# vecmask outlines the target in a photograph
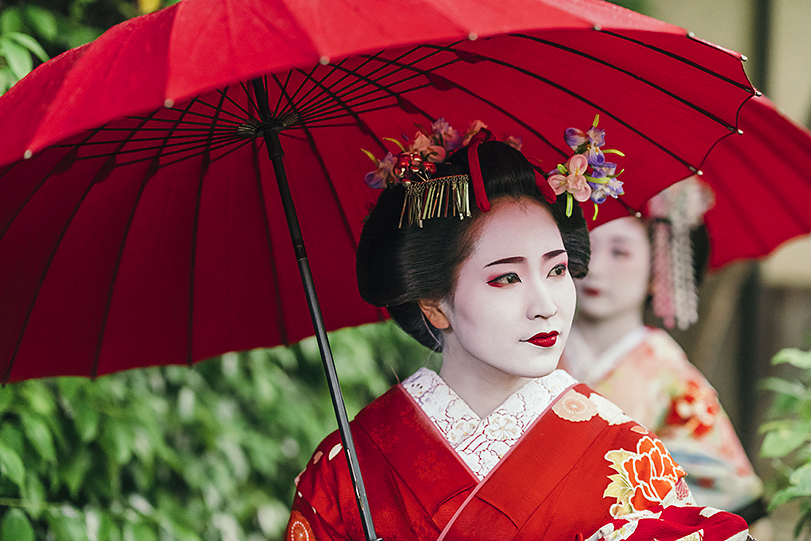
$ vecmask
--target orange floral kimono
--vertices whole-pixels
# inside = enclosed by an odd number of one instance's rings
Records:
[[[694,505],[681,468],[673,461],[661,442],[645,428],[629,419],[614,405],[560,370],[530,382],[482,420],[434,373],[423,368],[361,411],[351,426],[378,537],[387,541],[514,540],[649,541],[654,538],[662,540],[745,541],[748,537],[745,522],[735,515]],[[286,540],[365,540],[340,438],[335,432],[322,442],[297,481],[297,489]]]
[[[624,412],[659,436],[675,459],[688,473],[686,480],[698,504],[739,512],[751,521],[764,515],[759,499],[762,493],[762,484],[754,472],[729,419],[720,404],[716,392],[702,374],[688,360],[682,349],[664,330],[641,326],[606,351],[594,355],[576,328],[572,330],[560,366],[619,406]]]

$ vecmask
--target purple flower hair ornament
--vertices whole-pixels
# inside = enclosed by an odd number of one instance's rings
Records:
[[[622,152],[615,149],[603,149],[605,142],[605,130],[597,128],[600,116],[596,114],[592,126],[586,131],[571,127],[564,130],[564,142],[574,150],[574,155],[564,164],[558,164],[557,169],[549,173],[548,182],[557,195],[567,192],[567,201],[566,216],[571,216],[573,205],[573,199],[582,202],[591,199],[595,206],[593,219],[596,219],[598,209],[597,205],[602,204],[609,196],[615,198],[623,194],[622,182],[615,179],[623,172],[615,173],[617,165],[605,160],[605,153],[611,153],[624,156]]]

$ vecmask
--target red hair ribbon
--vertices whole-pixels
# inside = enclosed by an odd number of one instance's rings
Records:
[[[488,130],[482,127],[471,139],[468,145],[468,160],[471,180],[478,208],[484,212],[488,212],[491,207],[486,195],[478,154],[478,147],[481,143],[493,139],[492,133]]]
[[[528,158],[535,171],[535,177],[536,185],[549,204],[554,204],[557,198],[553,188],[549,183],[548,178],[543,171],[540,160],[533,158]]]

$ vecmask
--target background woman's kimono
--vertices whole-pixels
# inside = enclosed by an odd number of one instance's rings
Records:
[[[615,403],[628,415],[657,434],[675,459],[689,473],[686,478],[697,503],[740,513],[750,521],[764,515],[759,499],[762,494],[762,484],[754,472],[728,417],[719,403],[716,392],[702,374],[689,362],[680,346],[663,330],[640,326],[606,351],[596,355],[589,349],[576,329],[572,330],[561,364],[572,375]]]
[[[748,538],[745,522],[733,514],[692,506],[690,490],[681,478],[685,473],[671,458],[660,441],[645,428],[629,419],[614,405],[560,370],[526,384],[485,419],[481,419],[433,371],[422,369],[362,410],[351,425],[378,536],[386,541],[487,540],[624,540],[744,540]],[[286,537],[290,540],[364,540],[341,441],[335,432],[321,443],[300,478]]]

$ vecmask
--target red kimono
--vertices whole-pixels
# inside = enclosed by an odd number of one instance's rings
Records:
[[[653,434],[624,415],[584,385],[577,384],[560,393],[482,480],[473,473],[407,391],[399,384],[361,411],[351,425],[377,535],[386,541],[487,540],[651,540],[747,540],[745,521],[731,514],[695,507],[680,507],[692,498],[682,478],[684,473]],[[340,438],[335,432],[322,441],[299,480],[286,540],[365,540]]]

